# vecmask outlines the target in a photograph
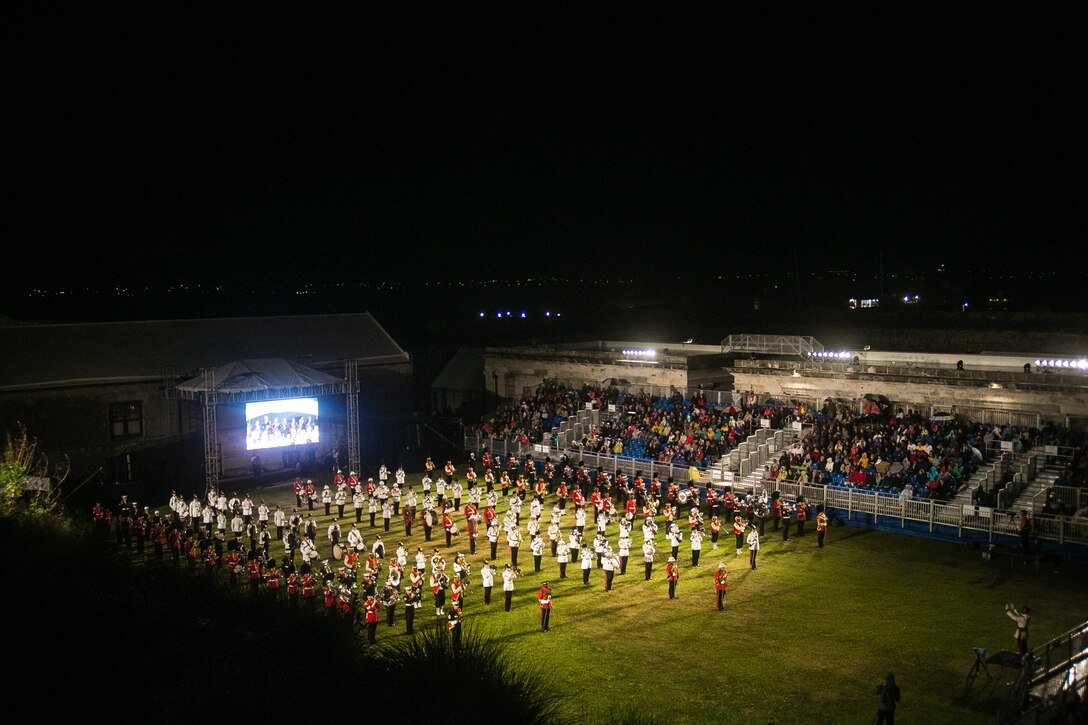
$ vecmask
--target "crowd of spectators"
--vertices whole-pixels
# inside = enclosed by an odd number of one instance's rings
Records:
[[[787,428],[799,421],[804,427],[804,436],[765,467],[764,477],[816,485],[845,485],[897,495],[938,500],[950,500],[1002,441],[1010,444],[1014,453],[1046,445],[1058,445],[1072,452],[1072,462],[1056,484],[1083,487],[1088,459],[1084,454],[1084,435],[1053,424],[1031,427],[966,422],[958,419],[931,420],[912,411],[855,409],[850,401],[827,399],[818,407],[776,400],[760,400],[751,393],[726,406],[709,404],[701,393],[687,399],[678,393],[667,397],[588,386],[577,389],[550,382],[485,421],[476,429],[482,437],[526,444],[540,442],[567,417],[591,403],[601,416],[599,425],[570,445],[573,449],[663,463],[704,466],[718,460],[753,433],[767,418],[772,429]],[[994,497],[1004,481],[981,494]]]
[[[611,454],[664,463],[704,466],[714,462],[745,440],[759,424],[758,418],[771,417],[779,426],[788,413],[779,408],[758,405],[754,399],[724,406],[708,405],[704,395],[700,393],[686,400],[680,393],[670,397],[652,396],[641,391],[633,394],[620,394],[615,405],[616,409],[603,414],[600,424],[573,445],[583,451]]]
[[[1052,425],[1032,428],[986,423],[970,423],[955,419],[935,421],[910,412],[891,415],[859,414],[849,406],[826,400],[820,409],[795,409],[793,417],[805,426],[805,435],[767,467],[766,476],[781,480],[787,479],[817,485],[846,485],[898,494],[905,498],[917,496],[937,500],[949,500],[1001,441],[1009,442],[1014,452],[1022,452],[1043,445],[1071,446],[1078,455],[1083,451],[1083,436]],[[1001,485],[984,492],[994,497]]]
[[[599,408],[608,402],[609,392],[598,387],[584,386],[578,390],[555,382],[549,382],[537,387],[533,395],[526,395],[512,405],[500,407],[493,415],[487,417],[471,431],[482,438],[524,444],[540,443],[551,430],[576,411],[582,409],[587,401]],[[612,393],[618,395],[614,388]]]

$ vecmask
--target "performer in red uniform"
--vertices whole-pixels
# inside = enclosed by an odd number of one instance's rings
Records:
[[[278,569],[274,566],[270,566],[265,576],[265,581],[266,589],[274,595],[278,594],[280,586],[280,574]]]
[[[312,602],[316,599],[316,581],[313,575],[308,572],[303,574],[301,578],[302,594],[305,600],[312,606]]]
[[[818,535],[818,547],[823,548],[824,544],[824,540],[828,522],[828,517],[824,510],[822,505],[818,505],[817,510],[816,527]]]
[[[251,591],[256,592],[259,588],[262,578],[261,565],[259,560],[255,559],[247,563],[247,570]]]
[[[551,606],[551,592],[549,582],[545,581],[538,592],[537,598],[541,614],[541,631],[549,631],[549,625]]]
[[[372,594],[366,598],[366,604],[363,605],[363,609],[366,613],[366,638],[367,642],[374,642],[375,635],[378,633],[378,601]]]
[[[715,586],[717,597],[717,609],[721,612],[724,608],[724,599],[727,589],[727,584],[728,576],[724,562],[720,562],[714,576]]]
[[[676,599],[676,587],[679,576],[679,568],[674,557],[670,557],[666,566],[666,578],[669,584],[669,599]]]

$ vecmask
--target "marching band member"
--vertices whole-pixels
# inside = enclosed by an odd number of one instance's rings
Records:
[[[788,501],[781,501],[781,514],[783,541],[788,541],[791,524],[791,517],[793,514],[793,508]]]
[[[553,520],[549,525],[548,530],[548,535],[551,549],[551,553],[554,558],[557,554],[559,540],[561,537],[561,530],[558,521]]]
[[[556,555],[557,562],[559,567],[560,579],[566,579],[566,568],[569,560],[570,552],[570,548],[568,544],[565,540],[560,539],[557,544]]]
[[[380,593],[379,600],[383,607],[384,606],[386,614],[386,622],[388,627],[394,627],[395,608],[399,598],[397,590],[388,580]]]
[[[549,625],[551,606],[551,591],[549,586],[549,582],[545,581],[537,592],[538,605],[540,609],[541,619],[541,631],[549,631]]]
[[[642,548],[643,552],[645,568],[645,580],[648,581],[651,579],[654,557],[656,553],[656,547],[653,538],[649,538],[645,540]]]
[[[441,571],[433,570],[430,579],[430,584],[435,602],[435,613],[437,617],[442,617],[445,603],[445,591],[448,586],[448,579]]]
[[[346,537],[346,542],[349,548],[357,552],[365,550],[365,541],[361,531],[358,530],[357,526],[353,523]]]
[[[631,542],[628,530],[621,530],[621,534],[618,543],[618,552],[619,570],[620,574],[625,574],[628,560],[630,555],[630,550]]]
[[[544,539],[537,534],[533,536],[533,537],[530,543],[530,548],[534,561],[534,571],[538,573],[541,569],[541,562],[544,549]]]
[[[721,612],[724,608],[724,598],[726,593],[728,582],[728,576],[724,562],[720,562],[714,576],[715,587],[717,598],[717,610]]]
[[[593,552],[596,558],[596,568],[602,568],[602,561],[607,545],[607,541],[603,533],[603,532],[598,531],[594,538],[593,545]]]
[[[735,515],[733,522],[733,526],[736,542],[736,555],[740,555],[742,552],[744,541],[744,533],[746,526],[744,519],[739,515]]]
[[[388,532],[390,529],[392,514],[392,506],[388,499],[381,499],[381,513],[383,521],[383,525],[384,531]]]
[[[697,527],[692,530],[689,536],[690,544],[691,548],[692,562],[693,567],[698,565],[699,559],[701,552],[701,543],[704,537],[701,527]]]
[[[749,547],[750,563],[751,570],[756,570],[756,560],[760,545],[758,531],[753,527],[747,537],[747,542]]]
[[[674,557],[669,557],[665,570],[668,583],[669,599],[676,599],[676,586],[680,575],[679,568]]]
[[[656,523],[651,516],[647,516],[644,520],[642,528],[644,539],[644,541],[654,541],[658,528]]]
[[[427,558],[423,551],[422,547],[417,547],[417,551],[415,555],[415,568],[421,572],[425,570]]]
[[[442,516],[441,522],[445,533],[447,549],[452,546],[452,536],[456,530],[453,518],[449,511],[446,511]]]
[[[355,521],[361,524],[363,508],[365,503],[365,496],[360,488],[352,493],[352,498],[355,517]]]
[[[481,583],[483,590],[483,598],[484,604],[490,604],[491,597],[491,593],[494,583],[494,569],[489,561],[484,561],[480,574],[481,578]]]
[[[274,595],[277,594],[280,586],[280,571],[274,566],[270,566],[265,574],[265,584],[266,590]]]
[[[605,578],[604,587],[605,591],[611,591],[616,568],[618,564],[618,558],[613,550],[607,544],[602,560],[602,567],[604,571]]]
[[[394,482],[390,489],[390,497],[393,507],[393,516],[400,516],[400,507],[402,496],[402,482],[398,480]]]
[[[370,527],[373,528],[376,524],[376,518],[378,511],[378,505],[377,498],[372,495],[368,497],[367,505],[367,509],[369,516]]]
[[[450,581],[450,588],[452,604],[453,608],[459,610],[463,609],[463,602],[464,584],[461,578],[455,575]]]
[[[504,611],[508,612],[511,610],[512,596],[514,589],[514,581],[518,575],[517,570],[512,567],[511,564],[507,564],[504,569],[503,574]]]
[[[405,593],[405,610],[404,612],[406,624],[406,634],[413,634],[414,630],[414,619],[416,610],[422,606],[421,601],[421,590],[419,586],[410,586]]]
[[[668,532],[667,537],[671,547],[671,556],[677,557],[680,543],[683,537],[682,533],[674,522],[671,526]]]
[[[338,488],[336,492],[335,491],[334,500],[338,511],[337,518],[343,518],[345,504],[346,506],[347,494],[343,488]]]
[[[286,515],[281,506],[277,506],[276,510],[273,515],[273,523],[277,530],[277,540],[283,541],[283,532],[287,519]]]
[[[593,566],[594,556],[593,550],[588,546],[581,549],[581,566],[584,586],[589,584],[590,573]]]
[[[827,532],[827,514],[825,513],[823,504],[816,505],[816,544],[820,549],[824,548],[824,536]]]
[[[324,513],[326,516],[330,516],[330,510],[333,498],[329,485],[325,485],[321,494],[321,500],[324,507]]]
[[[518,553],[523,537],[520,531],[520,529],[515,527],[508,533],[507,538],[510,551],[510,561],[513,566],[517,566]]]
[[[451,611],[447,619],[447,627],[451,636],[453,649],[455,653],[459,653],[461,649],[461,631],[462,615],[461,611],[458,607],[454,606]]]
[[[302,593],[304,600],[308,602],[311,608],[316,597],[316,581],[313,575],[308,571],[304,571],[301,577],[301,581]]]
[[[365,615],[368,633],[368,642],[373,644],[376,640],[376,632],[378,621],[378,603],[374,595],[369,595],[364,606],[365,610]]]

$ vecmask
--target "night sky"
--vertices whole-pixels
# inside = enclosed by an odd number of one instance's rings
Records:
[[[591,274],[779,265],[821,268],[874,268],[881,253],[887,265],[1015,268],[1052,264],[1086,239],[1085,15],[1039,17],[1008,13],[898,15],[819,11],[782,18],[713,15],[670,7],[653,16],[550,4],[536,13],[509,6],[318,18],[250,7],[248,16],[180,6],[117,10],[26,2],[4,22],[5,152],[10,183],[5,235],[30,257],[21,283],[162,283],[252,279],[482,278],[580,272]]]

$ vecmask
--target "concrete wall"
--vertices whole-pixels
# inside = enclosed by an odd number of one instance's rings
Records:
[[[787,370],[738,370],[734,370],[734,389],[740,391],[750,390],[788,398],[801,396],[810,398],[839,397],[856,400],[869,393],[883,394],[894,402],[930,406],[946,410],[958,407],[1032,411],[1041,415],[1044,419],[1059,422],[1066,416],[1088,416],[1088,389],[1042,390],[997,389],[980,382],[970,386],[961,381],[954,385],[941,381],[898,380],[872,375],[852,373],[841,373],[833,377],[814,376],[801,372],[796,378]]]
[[[570,361],[530,360],[484,355],[484,378],[488,390],[494,390],[495,382],[491,374],[498,373],[498,393],[501,398],[507,399],[519,397],[525,388],[534,389],[545,379],[602,381],[611,378],[627,379],[632,385],[689,387],[688,370],[656,365],[628,365],[597,363],[582,363]]]

